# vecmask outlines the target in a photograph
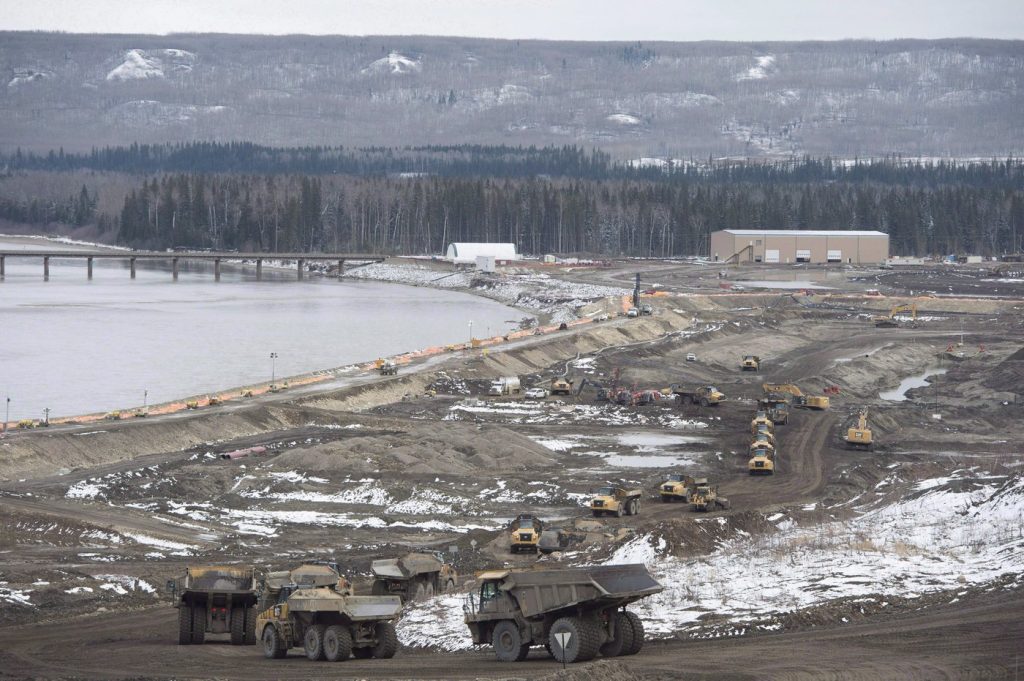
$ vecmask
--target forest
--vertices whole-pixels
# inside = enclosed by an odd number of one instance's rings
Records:
[[[580,148],[438,147],[395,149],[275,149],[246,145],[187,144],[95,150],[88,154],[15,154],[8,159],[8,175],[0,180],[0,219],[42,226],[95,224],[110,242],[147,250],[181,247],[270,252],[358,251],[397,254],[440,254],[450,241],[513,241],[521,252],[656,257],[707,255],[710,232],[727,228],[877,230],[889,233],[893,255],[1000,254],[1020,251],[1024,234],[1024,163],[1012,159],[982,163],[908,163],[895,158],[868,162],[844,162],[807,158],[791,162],[695,163],[666,168],[639,168],[612,162],[606,154]],[[89,180],[67,197],[41,197],[3,190],[9,179],[66,177],[73,169]],[[239,172],[243,159],[257,159],[261,172]],[[99,200],[103,192],[120,192],[116,199]]]

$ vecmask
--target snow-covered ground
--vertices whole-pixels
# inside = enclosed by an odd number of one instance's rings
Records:
[[[669,555],[667,541],[653,534],[638,536],[619,547],[605,564],[645,563],[666,590],[630,606],[643,620],[649,635],[665,638],[681,633],[696,636],[779,628],[778,616],[838,599],[860,598],[884,606],[886,598],[917,598],[929,592],[963,590],[1010,576],[1020,584],[1024,567],[1024,478],[987,476],[961,470],[949,477],[918,482],[915,494],[894,503],[865,507],[857,518],[803,527],[781,512],[767,518],[779,528],[776,533],[752,539],[742,533],[705,557],[685,558]],[[470,639],[462,619],[462,597],[449,595],[407,607],[399,626],[399,639],[407,646],[456,650],[470,648]],[[717,616],[710,634],[698,619],[710,612]],[[697,522],[725,524],[725,517],[710,517]]]

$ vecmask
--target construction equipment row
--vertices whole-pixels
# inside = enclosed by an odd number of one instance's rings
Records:
[[[258,581],[252,568],[219,567],[188,567],[185,576],[168,584],[179,610],[180,644],[202,643],[205,633],[231,633],[233,644],[251,644],[259,641],[266,658],[285,658],[291,648],[301,648],[309,660],[340,662],[352,657],[387,659],[395,656],[399,645],[394,622],[401,614],[403,597],[397,592],[357,597],[335,563],[305,564],[291,571],[269,572]],[[531,647],[542,646],[560,663],[582,662],[600,655],[607,657],[636,654],[643,646],[645,636],[642,621],[625,606],[664,590],[641,563],[617,566],[536,570],[490,570],[478,575],[479,588],[465,598],[463,608],[464,620],[476,645],[491,645],[499,661],[524,661]],[[436,573],[429,554],[420,553],[389,561],[375,561],[374,571],[378,578],[408,580],[414,575]]]
[[[672,473],[659,486],[658,491],[663,503],[681,502],[691,504],[692,510],[705,512],[716,508],[729,509],[729,503],[727,499],[719,495],[717,486],[712,486],[706,477],[695,478],[681,473]]]
[[[749,448],[748,472],[752,475],[757,474],[774,474],[776,461],[776,454],[774,430],[774,423],[769,417],[767,412],[763,410],[758,410],[751,422],[750,427],[752,439]]]

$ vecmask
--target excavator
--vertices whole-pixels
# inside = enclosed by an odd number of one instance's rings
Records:
[[[873,444],[872,432],[867,423],[868,410],[863,410],[859,413],[857,425],[848,429],[845,439],[846,444],[849,448],[861,450],[873,450]]]
[[[827,396],[812,396],[804,395],[797,385],[791,384],[772,384],[766,383],[762,385],[763,392],[767,395],[772,394],[790,394],[793,398],[792,402],[795,406],[817,410],[825,410],[829,409],[831,399]]]
[[[892,307],[888,315],[873,316],[872,320],[875,326],[879,328],[889,328],[896,327],[900,325],[897,315],[903,313],[909,312],[911,316],[911,326],[916,325],[917,309],[916,303],[910,303],[908,304],[899,304]]]

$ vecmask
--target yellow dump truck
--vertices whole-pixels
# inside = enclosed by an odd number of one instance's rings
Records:
[[[727,399],[725,395],[712,385],[693,387],[685,387],[678,384],[672,384],[670,388],[672,393],[676,396],[676,400],[681,404],[698,404],[704,407],[712,406],[716,406]]]
[[[751,434],[757,434],[759,427],[763,425],[773,432],[774,428],[774,423],[768,415],[768,412],[764,410],[758,410],[751,422]]]
[[[775,455],[774,450],[764,447],[758,447],[752,451],[752,455],[748,462],[748,471],[750,475],[761,474],[773,474],[775,469]]]
[[[435,593],[454,590],[459,578],[454,567],[446,562],[440,554],[429,552],[413,552],[399,558],[372,560],[371,569],[374,579],[371,589],[372,595],[398,595],[404,602],[413,599],[421,600],[432,597]]]
[[[741,371],[751,371],[758,372],[760,369],[761,358],[759,356],[751,355],[745,355],[740,364]]]
[[[630,489],[614,486],[604,486],[596,490],[590,504],[593,516],[598,517],[606,514],[618,517],[625,515],[636,515],[640,511],[642,491],[638,489]]]
[[[182,645],[203,643],[207,634],[229,634],[232,645],[255,644],[255,613],[253,607],[257,602],[255,573],[253,568],[229,566],[188,566],[183,577],[167,581],[167,586],[178,612],[179,628],[178,644]]]
[[[509,524],[510,540],[510,549],[511,553],[524,552],[536,553],[543,530],[543,522],[535,516],[530,514],[520,514]]]
[[[665,481],[659,485],[659,494],[663,503],[669,503],[673,501],[681,501],[684,503],[689,503],[694,483],[693,478],[687,475],[680,473],[674,473],[669,475]]]

